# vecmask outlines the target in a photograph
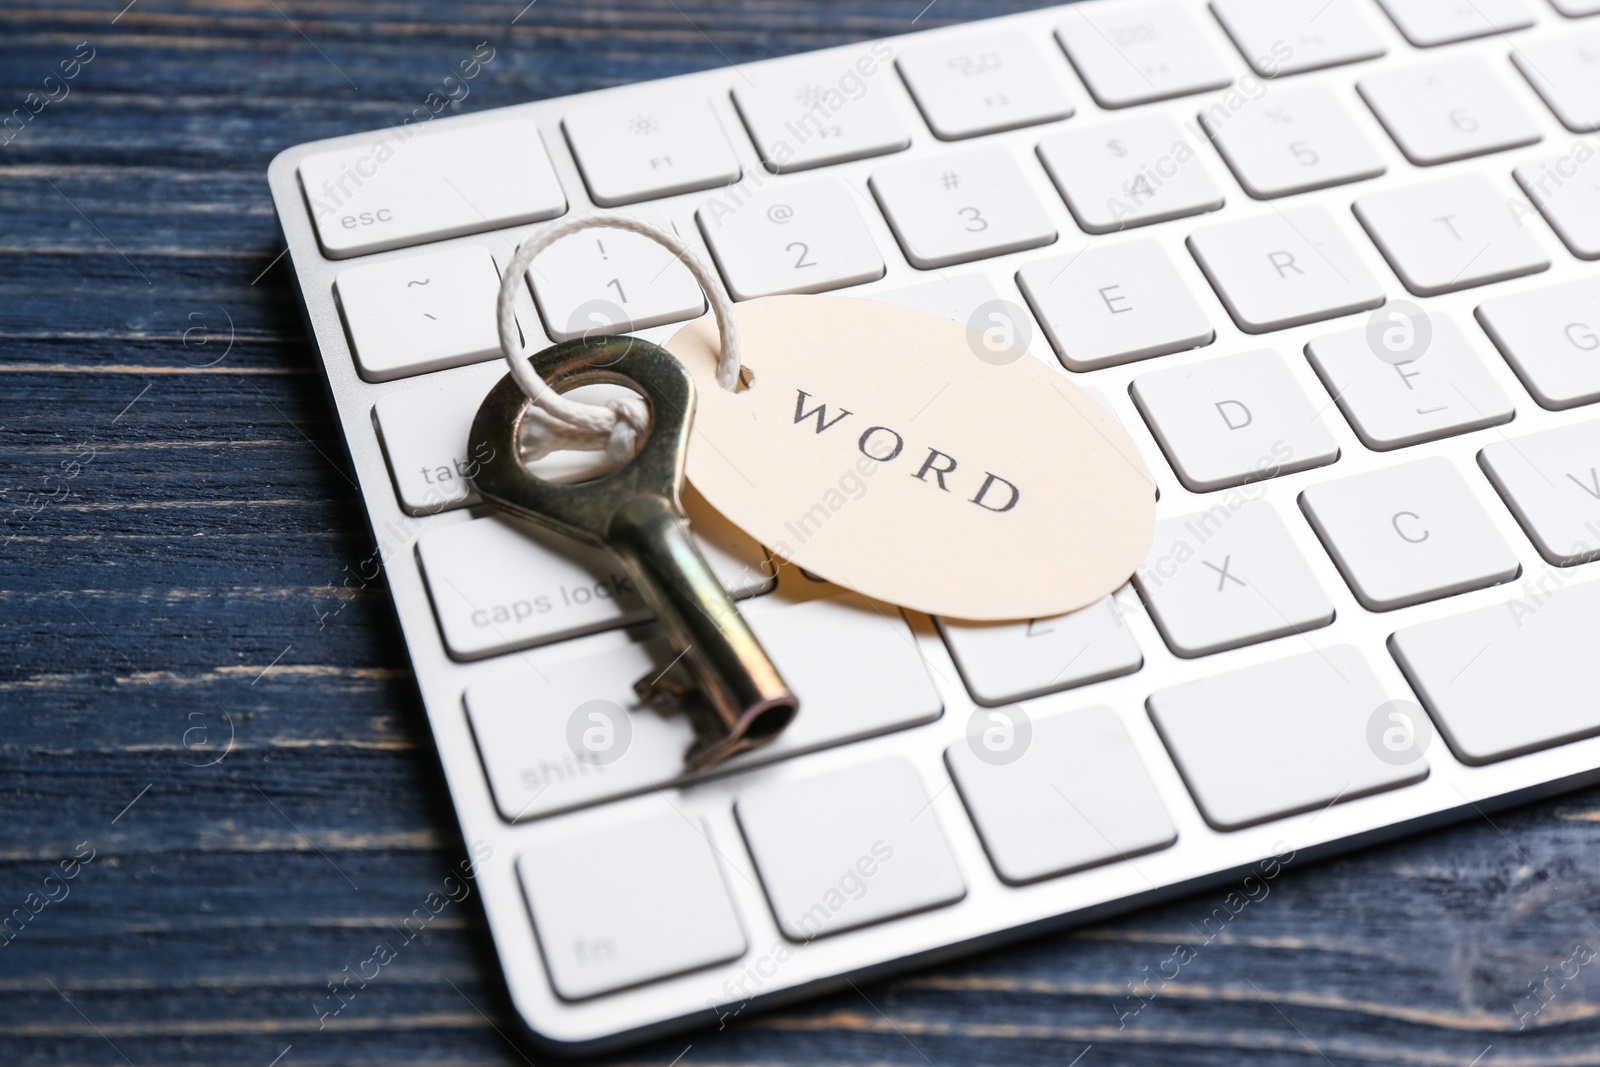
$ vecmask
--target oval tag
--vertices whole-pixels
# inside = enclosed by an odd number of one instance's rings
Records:
[[[664,346],[691,369],[699,389],[686,467],[687,478],[718,511],[787,561],[864,595],[930,614],[976,622],[1046,617],[1084,608],[1124,585],[1150,548],[1156,491],[1133,442],[1113,416],[1080,388],[1031,356],[1001,359],[985,338],[958,322],[866,298],[809,296],[771,296],[735,306],[743,358],[753,377],[751,387],[730,393],[715,384],[717,332],[710,315],[687,325]]]

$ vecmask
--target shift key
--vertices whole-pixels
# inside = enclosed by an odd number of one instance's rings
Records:
[[[444,129],[400,127],[374,134],[364,143],[305,157],[299,165],[299,175],[325,256],[340,259],[552,218],[566,211],[566,200],[535,124],[526,120],[503,120]]]
[[[417,551],[444,640],[453,659],[472,660],[644,621],[651,617],[633,580],[609,552],[508,517],[491,516],[423,532]],[[696,542],[719,582],[735,599],[757,595],[773,588],[770,562],[763,549],[707,505],[686,493],[684,501]]]

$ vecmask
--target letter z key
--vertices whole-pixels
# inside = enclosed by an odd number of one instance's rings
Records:
[[[519,517],[611,551],[633,577],[677,655],[657,679],[641,679],[634,687],[642,698],[661,697],[688,713],[697,737],[685,758],[692,769],[707,766],[775,738],[794,716],[799,704],[691,540],[679,498],[695,398],[693,378],[674,356],[654,345],[626,336],[565,341],[531,357],[535,372],[559,391],[599,382],[627,385],[645,397],[652,411],[651,430],[642,450],[622,468],[588,482],[559,486],[535,476],[522,461],[518,446],[520,425],[530,406],[515,380],[507,375],[491,391],[478,412],[471,434],[473,455],[489,455],[473,479],[482,498]]]

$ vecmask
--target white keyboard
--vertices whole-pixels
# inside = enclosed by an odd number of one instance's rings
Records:
[[[1097,0],[962,26],[333,139],[284,151],[268,175],[306,311],[354,462],[514,1005],[535,1036],[580,1053],[683,1027],[715,1027],[784,999],[1229,880],[1268,859],[1276,866],[1596,780],[1600,765],[1600,143],[1600,2],[1582,0]],[[900,611],[784,568],[690,493],[687,505],[706,556],[803,702],[780,741],[696,779],[682,773],[689,725],[634,706],[630,682],[664,660],[638,591],[607,556],[492,515],[471,493],[467,427],[500,375],[492,310],[500,269],[539,223],[599,205],[671,226],[719,270],[734,298],[834,291],[909,304],[1008,336],[1106,403],[1138,443],[1160,491],[1156,542],[1134,581],[1106,602],[1062,618],[977,627]],[[633,234],[599,230],[570,236],[536,260],[516,310],[536,347],[604,325],[660,341],[706,308],[685,268]]]

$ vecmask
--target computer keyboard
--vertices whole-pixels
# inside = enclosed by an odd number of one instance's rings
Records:
[[[534,1036],[562,1050],[592,1051],[676,1028],[725,1025],[764,1006],[1228,880],[1600,779],[1600,268],[1600,20],[1597,0],[1097,0],[454,118],[417,111],[396,126],[288,149],[268,173],[299,289],[359,480],[513,1003]],[[1160,494],[1154,546],[1132,583],[1100,603],[1066,617],[984,626],[902,612],[783,565],[689,491],[684,502],[706,557],[803,703],[778,741],[701,775],[685,775],[688,722],[638,707],[630,683],[667,660],[632,581],[607,555],[493,514],[473,494],[467,432],[479,402],[502,373],[492,310],[501,269],[540,222],[597,207],[620,209],[673,229],[714,264],[734,299],[826,291],[894,301],[992,330],[1085,386],[1134,436]],[[536,261],[516,306],[521,329],[535,348],[606,325],[660,342],[707,306],[684,266],[636,234],[599,229],[568,236]]]

